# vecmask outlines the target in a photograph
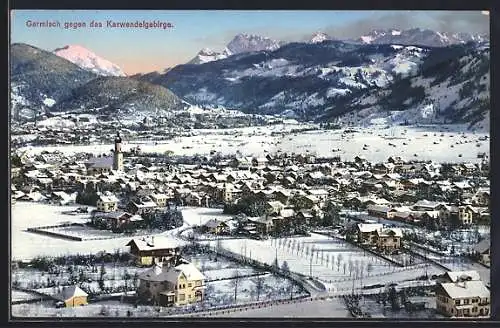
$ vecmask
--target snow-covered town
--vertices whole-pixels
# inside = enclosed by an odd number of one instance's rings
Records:
[[[25,144],[13,150],[11,158],[12,248],[12,312],[19,316],[100,316],[139,317],[189,316],[256,317],[281,316],[402,318],[489,317],[490,260],[489,167],[487,135],[457,131],[457,126],[433,126],[424,132],[425,127],[391,127],[379,126],[326,130],[312,124],[300,125],[297,121],[282,124],[240,129],[241,137],[259,138],[278,147],[287,140],[311,138],[310,144],[295,144],[295,150],[255,151],[259,146],[239,148],[231,153],[231,144],[240,142],[227,136],[236,130],[205,130],[203,139],[196,135],[177,138],[174,150],[164,151],[171,143],[149,145],[144,141],[127,140],[119,131],[102,137],[115,141],[110,152],[108,145],[83,146],[63,145],[42,148]],[[316,150],[313,138],[328,138],[332,135],[343,140],[344,147],[323,155]],[[380,143],[373,135],[390,144],[405,142],[418,155],[405,158],[400,150]],[[423,152],[422,143],[428,139],[441,141],[449,151]],[[202,143],[210,140],[227,153],[216,152]],[[52,125],[64,138],[76,132]],[[358,142],[367,150],[353,157]],[[379,150],[385,147],[386,159],[379,161]],[[458,157],[451,145],[455,146],[467,156]],[[483,152],[473,156],[481,142]]]
[[[298,11],[188,11],[150,10],[125,13],[119,10],[81,10],[77,15],[71,11],[13,10],[11,14],[9,137],[10,279],[9,308],[12,321],[83,318],[164,321],[253,318],[412,320],[489,319],[491,315],[490,78],[489,11]],[[101,21],[114,26],[98,27]]]

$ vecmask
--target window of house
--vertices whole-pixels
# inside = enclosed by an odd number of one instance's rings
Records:
[[[472,299],[472,303],[478,303],[478,299]]]
[[[478,308],[477,307],[473,307],[472,310],[473,314],[474,313],[478,311]]]
[[[465,305],[469,304],[469,299],[465,299],[464,302]]]
[[[393,241],[395,243],[399,242],[398,241],[398,239],[394,238]]]
[[[179,289],[182,289],[182,285],[180,283],[179,285]]]
[[[460,305],[460,300],[455,300],[455,305]]]
[[[192,287],[192,283],[188,283],[188,287]]]
[[[150,288],[150,283],[148,282],[146,282],[146,288]]]
[[[485,315],[488,315],[489,313],[489,309],[485,309]]]
[[[179,294],[179,301],[184,301],[185,299],[185,294]]]
[[[185,286],[187,285],[183,284],[183,289],[187,287]]]

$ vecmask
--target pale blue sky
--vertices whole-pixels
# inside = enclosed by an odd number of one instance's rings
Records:
[[[68,44],[78,44],[119,65],[128,74],[158,70],[188,61],[202,48],[207,47],[219,51],[238,33],[254,33],[281,40],[292,40],[299,41],[317,31],[323,31],[338,37],[347,37],[358,36],[374,28],[396,28],[423,27],[443,29],[452,28],[465,31],[488,29],[488,17],[478,12],[431,12],[349,11],[194,11],[180,10],[176,11],[152,10],[145,11],[89,10],[82,11],[62,10],[16,10],[11,13],[11,42],[23,42],[50,51]],[[152,20],[170,22],[175,26],[171,29],[106,28],[106,20],[121,21]],[[85,22],[88,27],[76,29],[33,27],[26,26],[28,21],[59,21],[62,26],[66,22]],[[93,28],[89,27],[91,20],[103,22],[104,28]]]

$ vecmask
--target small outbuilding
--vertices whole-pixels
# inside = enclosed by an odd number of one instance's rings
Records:
[[[88,304],[88,294],[77,286],[70,286],[68,287],[64,287],[60,293],[54,296],[58,303],[64,303],[65,307],[73,307],[80,306]]]

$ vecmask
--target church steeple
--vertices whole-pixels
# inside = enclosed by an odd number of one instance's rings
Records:
[[[121,148],[121,146],[122,140],[119,132],[118,131],[115,140],[115,147],[113,157],[113,170],[119,171],[123,171],[123,154]]]

